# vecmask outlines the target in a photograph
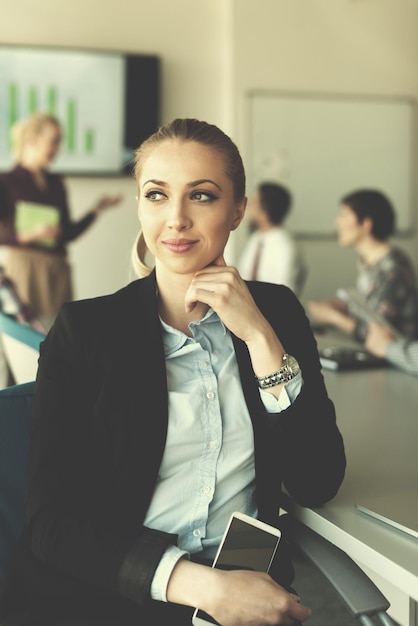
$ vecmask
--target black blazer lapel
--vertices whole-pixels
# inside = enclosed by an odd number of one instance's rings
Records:
[[[116,301],[115,311],[119,311],[118,331],[113,333],[111,350],[115,352],[116,358],[111,360],[118,364],[113,374],[114,391],[110,395],[118,394],[121,404],[120,419],[125,421],[123,425],[125,445],[126,459],[121,459],[121,463],[127,470],[122,472],[126,480],[131,482],[132,491],[136,489],[141,506],[146,510],[153,491],[165,445],[168,420],[168,399],[164,350],[155,292],[156,286],[154,272],[149,277],[132,283],[125,289],[115,294]],[[138,493],[139,481],[141,494]]]

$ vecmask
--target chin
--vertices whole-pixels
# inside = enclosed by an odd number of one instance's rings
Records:
[[[353,243],[349,240],[348,240],[342,236],[337,236],[338,242],[341,247],[350,247],[352,244]]]

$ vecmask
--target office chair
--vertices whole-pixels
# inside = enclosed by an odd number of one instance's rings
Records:
[[[16,385],[0,390],[0,591],[5,575],[12,550],[24,526],[24,496],[26,480],[27,457],[32,401],[35,383],[29,382],[24,384]],[[365,626],[372,626],[377,623],[387,626],[395,626],[393,622],[386,612],[390,605],[388,601],[375,585],[351,558],[338,548],[292,517],[291,513],[287,513],[281,517],[283,527],[292,545],[303,553],[327,578],[347,608],[352,617]],[[309,598],[303,598],[303,602],[309,605]],[[333,622],[332,626],[339,626]]]
[[[386,626],[398,626],[387,613],[390,603],[377,587],[365,573],[346,553],[287,513],[282,519],[282,526],[295,552],[303,557],[319,570],[334,590],[354,620],[358,621],[365,626],[372,626],[379,624]],[[309,605],[309,598],[304,599],[304,603]]]
[[[46,335],[27,325],[19,322],[12,317],[0,311],[0,336],[7,363],[16,384],[20,384],[35,380],[37,370],[39,353],[39,345]]]
[[[0,390],[0,589],[3,582],[9,558],[13,548],[23,528],[24,522],[24,494],[26,482],[27,456],[29,433],[34,385],[34,381],[19,385],[11,386]]]

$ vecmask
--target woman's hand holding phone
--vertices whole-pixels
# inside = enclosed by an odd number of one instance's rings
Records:
[[[209,621],[197,613],[193,621],[193,626],[210,626],[214,623],[224,626],[277,626],[277,624],[290,625],[296,621],[303,622],[310,616],[310,609],[300,603],[299,598],[288,592],[275,582],[268,573],[246,570],[216,570],[220,577],[220,585],[218,591],[223,590],[214,599],[208,602],[208,607],[204,610],[217,621]]]
[[[194,613],[192,626],[211,626],[215,625],[230,626],[264,626],[291,625],[297,622],[303,622],[312,614],[309,608],[301,604],[298,597],[288,592],[275,582],[268,573],[248,570],[225,570],[212,568],[182,559],[176,566],[172,574],[167,592],[167,599],[172,602],[193,606],[198,605],[202,608]]]
[[[182,559],[173,570],[167,591],[167,600],[200,607],[193,613],[192,626],[275,626],[279,624],[292,624],[296,621],[303,622],[310,616],[310,609],[301,604],[298,597],[288,592],[272,579],[268,572],[278,546],[281,536],[280,530],[237,511],[231,516],[211,568]]]

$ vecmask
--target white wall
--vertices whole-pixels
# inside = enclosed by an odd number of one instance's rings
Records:
[[[418,39],[415,34],[418,21],[418,2],[414,0],[264,0],[250,1],[234,0],[234,78],[236,131],[245,156],[247,138],[246,95],[250,90],[263,89],[318,93],[411,96],[418,99]],[[308,279],[302,298],[332,295],[340,284],[353,285],[356,273],[356,258],[354,252],[341,249],[335,240],[303,240],[310,268]],[[395,240],[407,250],[418,268],[417,234]],[[237,236],[236,250],[241,244],[242,230]],[[351,190],[341,189],[341,195]],[[418,206],[413,217],[418,217]]]
[[[0,42],[88,47],[159,54],[162,59],[162,122],[177,116],[193,116],[218,124],[234,137],[246,161],[246,93],[254,88],[319,92],[418,96],[418,73],[416,69],[418,8],[418,0],[178,0],[171,2],[164,0],[63,0],[15,0],[7,3],[0,22]],[[88,297],[113,290],[126,283],[129,273],[129,253],[137,228],[133,181],[122,179],[69,179],[68,183],[73,215],[80,215],[103,192],[124,192],[124,205],[112,210],[70,247],[73,264],[77,297]],[[352,251],[340,249],[335,240],[304,240],[310,271],[303,298],[332,294],[340,283],[352,284],[355,277],[355,257]],[[417,235],[399,239],[400,245],[409,251],[418,267]],[[233,262],[245,237],[245,229],[239,229],[232,239],[228,255]]]

